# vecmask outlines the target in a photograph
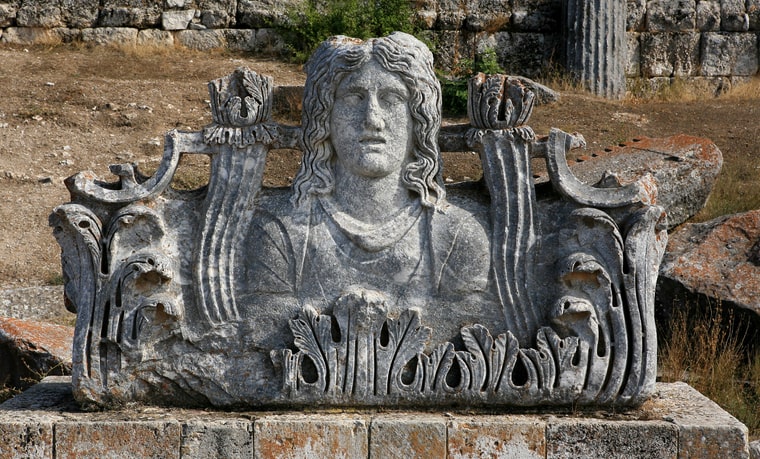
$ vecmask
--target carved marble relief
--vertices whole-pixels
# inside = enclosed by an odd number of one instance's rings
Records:
[[[555,129],[546,137],[537,137],[528,125],[534,95],[517,81],[499,75],[474,77],[469,87],[469,127],[441,129],[440,90],[428,48],[408,34],[396,34],[366,41],[337,36],[323,43],[308,63],[301,126],[285,126],[271,121],[273,82],[245,68],[209,84],[213,123],[200,132],[168,132],[161,166],[152,177],[144,177],[131,165],[112,166],[119,180],[110,184],[83,172],[66,180],[73,202],[57,207],[49,219],[61,248],[67,307],[78,314],[74,348],[74,393],[81,403],[112,407],[133,402],[188,406],[239,407],[313,405],[358,406],[431,406],[629,405],[641,403],[653,390],[656,372],[656,341],[653,310],[654,284],[665,245],[664,217],[651,180],[622,185],[611,175],[593,187],[578,181],[568,169],[564,154],[584,141]],[[480,152],[483,181],[444,186],[439,145]],[[267,152],[278,147],[302,149],[303,161],[291,189],[262,186]],[[208,155],[212,161],[208,185],[193,191],[174,190],[170,185],[181,155]],[[531,159],[545,159],[554,190],[537,190],[533,184]]]

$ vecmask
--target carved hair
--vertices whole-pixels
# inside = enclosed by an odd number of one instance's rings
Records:
[[[440,84],[434,74],[432,54],[426,46],[411,35],[395,31],[390,36],[363,41],[343,36],[333,37],[321,44],[306,65],[307,78],[305,86],[302,121],[302,136],[304,151],[303,161],[293,184],[293,202],[298,206],[307,201],[310,195],[330,194],[334,187],[334,177],[331,161],[334,153],[330,137],[330,115],[336,91],[342,80],[346,75],[357,70],[373,58],[386,70],[399,76],[408,88],[410,96],[408,102],[413,122],[414,143],[413,148],[413,160],[404,167],[402,184],[420,195],[422,205],[435,208],[445,200],[445,191],[441,178],[440,154],[437,140],[441,122],[441,95]]]

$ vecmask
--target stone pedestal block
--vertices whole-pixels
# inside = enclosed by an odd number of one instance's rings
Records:
[[[104,451],[112,458],[185,457],[289,457],[451,457],[540,457],[715,458],[719,457],[750,458],[746,427],[696,391],[683,383],[658,384],[654,397],[639,408],[614,412],[585,411],[501,415],[451,412],[441,413],[404,412],[300,413],[223,412],[141,407],[109,412],[80,412],[73,402],[69,377],[50,377],[26,392],[0,405],[0,458],[104,457]]]

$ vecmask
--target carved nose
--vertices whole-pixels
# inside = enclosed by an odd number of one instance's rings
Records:
[[[381,130],[385,127],[385,123],[383,118],[379,104],[375,97],[370,97],[367,103],[365,116],[365,120],[364,124],[367,129],[376,130]]]

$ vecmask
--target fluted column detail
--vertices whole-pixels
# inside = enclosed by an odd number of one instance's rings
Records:
[[[625,32],[626,22],[626,4],[624,0],[563,0],[563,30],[565,62],[566,68],[577,82],[582,84],[595,95],[611,99],[622,99],[625,94],[625,67],[627,51]]]

